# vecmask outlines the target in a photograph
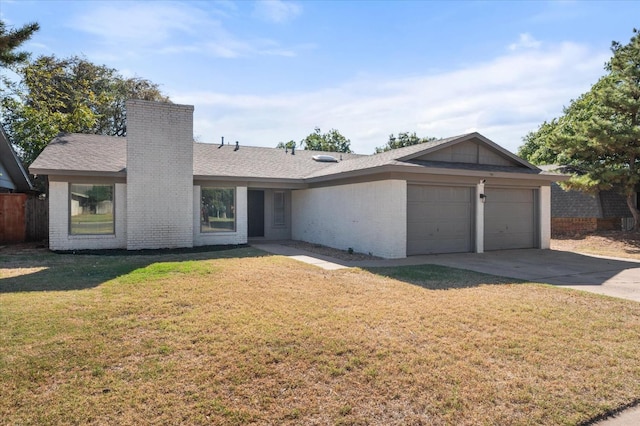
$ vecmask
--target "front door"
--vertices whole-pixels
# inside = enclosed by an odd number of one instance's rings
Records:
[[[248,190],[248,238],[257,237],[264,237],[264,190]]]

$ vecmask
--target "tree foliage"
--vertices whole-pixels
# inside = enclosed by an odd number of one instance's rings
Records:
[[[7,67],[27,61],[30,53],[22,51],[20,52],[16,51],[20,46],[32,36],[35,32],[39,30],[39,24],[35,23],[29,23],[17,29],[11,29],[7,27],[4,21],[0,20],[0,67]]]
[[[291,140],[287,142],[279,142],[276,147],[276,148],[283,149],[290,149],[298,145],[297,144],[294,140],[293,140]]]
[[[21,80],[15,83],[10,83],[9,92],[2,97],[2,118],[10,138],[17,148],[25,164],[30,164],[51,140],[59,133],[89,133],[119,136],[126,136],[126,120],[125,101],[132,98],[167,102],[168,98],[161,93],[157,85],[147,80],[139,78],[124,78],[113,69],[102,65],[97,65],[77,56],[64,59],[59,59],[54,56],[43,56],[17,70]]]
[[[312,133],[300,141],[300,146],[307,150],[323,151],[330,152],[351,153],[350,144],[350,140],[345,137],[336,129],[331,129],[329,132],[322,134],[320,128],[316,127]]]
[[[640,212],[635,205],[635,195],[640,188],[640,35],[636,29],[629,43],[625,45],[617,42],[612,43],[612,57],[605,68],[608,73],[592,86],[591,90],[572,102],[565,110],[563,116],[542,125],[537,131],[525,136],[525,145],[518,151],[522,156],[535,163],[553,163],[571,166],[577,172],[564,186],[584,191],[617,188],[626,198],[628,206],[635,220],[635,230],[640,228]]]
[[[427,137],[421,138],[417,136],[415,132],[411,133],[407,132],[400,132],[396,138],[393,133],[389,137],[387,144],[380,147],[375,147],[375,153],[379,153],[388,151],[394,149],[415,145],[436,140],[436,138],[432,137]]]

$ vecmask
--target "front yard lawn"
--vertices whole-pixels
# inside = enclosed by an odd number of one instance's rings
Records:
[[[46,254],[0,256],[0,419],[2,424],[430,424],[578,424],[640,398],[640,304],[574,291],[511,281],[492,276],[435,266],[329,271],[247,248],[220,252],[130,256],[60,255]]]

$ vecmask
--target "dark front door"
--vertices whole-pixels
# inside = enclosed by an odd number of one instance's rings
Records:
[[[248,237],[264,237],[264,191],[260,190],[248,190]]]

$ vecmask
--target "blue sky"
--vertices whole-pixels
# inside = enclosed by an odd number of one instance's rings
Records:
[[[612,40],[628,43],[634,27],[640,26],[640,1],[542,1],[374,1],[218,1],[24,1],[0,0],[0,15],[7,24],[17,26],[34,20],[41,24],[41,29],[24,47],[35,56],[53,54],[59,57],[83,54],[87,59],[119,70],[123,75],[143,77],[157,83],[174,102],[195,105],[194,135],[199,142],[219,142],[220,137],[246,145],[275,146],[279,141],[300,140],[319,126],[325,132],[335,127],[350,140],[354,152],[368,154],[387,142],[389,133],[415,132],[420,136],[446,137],[477,131],[515,153],[525,134],[562,112],[562,107],[587,90],[603,74]]]

